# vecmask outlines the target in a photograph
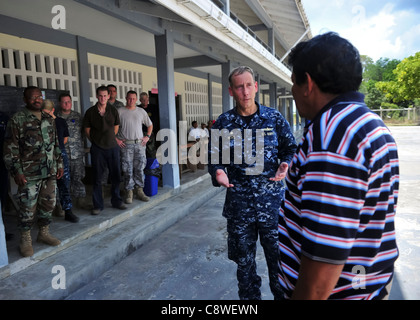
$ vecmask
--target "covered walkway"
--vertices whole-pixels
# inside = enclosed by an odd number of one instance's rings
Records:
[[[207,210],[209,215],[221,215],[223,203],[219,193],[225,189],[213,187],[205,169],[183,175],[181,189],[159,188],[159,193],[146,203],[135,200],[125,212],[113,210],[110,206],[98,216],[91,216],[89,211],[76,211],[81,218],[79,223],[73,224],[65,221],[61,218],[54,218],[51,231],[63,241],[59,247],[50,247],[34,243],[35,255],[31,258],[21,258],[18,252],[18,237],[8,244],[10,264],[0,269],[0,299],[63,299],[93,280],[149,241],[157,237],[165,230],[213,198],[212,207]],[[412,147],[420,144],[420,125],[412,127],[390,127],[399,147],[400,169],[400,189],[397,214],[395,219],[398,245],[400,254],[395,266],[395,275],[390,300],[420,300],[420,277],[418,272],[420,263],[420,209],[420,149]],[[67,290],[55,290],[50,286],[53,276],[52,267],[56,265],[66,266],[67,273]],[[187,228],[186,235],[194,228],[205,228],[208,233],[214,232],[214,239],[220,239],[225,229],[208,230],[211,224],[196,226],[190,222],[201,223],[194,218],[183,222],[176,230],[181,233],[183,228]],[[206,300],[206,294],[214,300],[225,290],[233,297],[232,289],[216,283],[211,287],[220,291],[203,292],[199,286],[190,292],[199,292],[201,298]],[[130,284],[125,284],[125,291],[99,292],[97,297],[103,294],[110,299],[127,299],[136,289]],[[220,254],[213,255],[214,263],[230,263],[223,248],[218,248]],[[168,266],[177,261],[185,260],[175,254],[167,256]],[[173,274],[160,274],[161,277],[175,284],[177,279]],[[9,232],[15,225],[11,215],[6,218],[6,227]],[[184,280],[195,275],[182,268]],[[211,281],[212,274],[203,274],[200,281]],[[164,299],[167,292],[162,288],[159,298]],[[177,239],[163,238],[168,245]],[[182,297],[189,300],[192,296],[187,295]],[[191,284],[197,283],[196,279],[191,279]],[[112,283],[117,285],[119,280],[115,279]],[[204,259],[200,263],[210,263]],[[231,286],[232,281],[225,284]],[[205,246],[205,242],[199,241]]]
[[[74,108],[82,114],[96,102],[95,89],[101,85],[113,84],[117,86],[117,99],[124,102],[126,91],[131,90],[149,92],[158,105],[160,126],[154,125],[155,129],[169,129],[176,133],[180,121],[185,121],[189,126],[192,120],[203,122],[216,119],[222,112],[233,108],[233,101],[228,92],[228,74],[237,65],[249,65],[254,69],[260,89],[258,100],[264,104],[280,110],[296,130],[302,129],[303,120],[295,113],[291,93],[291,72],[286,62],[291,48],[300,41],[312,38],[310,27],[300,0],[150,0],[62,0],[59,5],[54,1],[7,0],[0,3],[0,39],[1,43],[0,90],[23,88],[33,84],[51,92],[68,91],[73,98]],[[176,189],[180,185],[178,165],[164,164],[163,169],[163,185]],[[9,101],[1,101],[0,110],[10,115],[23,107],[21,97],[15,97]]]
[[[145,202],[135,199],[132,204],[128,204],[126,210],[118,210],[111,207],[110,196],[106,191],[104,200],[105,208],[100,215],[95,216],[91,215],[90,210],[78,209],[74,208],[73,212],[81,219],[78,223],[72,223],[64,220],[64,217],[54,217],[50,227],[51,233],[62,241],[56,248],[35,242],[38,230],[35,225],[32,231],[34,256],[23,258],[19,252],[19,233],[16,229],[16,211],[10,210],[3,216],[6,232],[12,234],[13,238],[7,242],[9,265],[0,268],[0,299],[13,299],[13,297],[4,296],[2,279],[17,279],[16,289],[21,285],[25,285],[19,279],[19,274],[40,263],[64,252],[71,252],[73,248],[86,242],[91,238],[101,234],[106,238],[106,234],[113,234],[111,229],[130,219],[137,218],[136,223],[140,229],[136,239],[128,239],[126,243],[122,244],[117,241],[113,244],[109,239],[99,247],[116,249],[106,254],[102,265],[97,271],[88,271],[98,273],[102,268],[102,272],[134,250],[190,212],[222,190],[212,187],[209,176],[206,169],[189,172],[182,177],[182,185],[176,189],[165,187],[159,187],[156,195],[152,196],[150,201]],[[78,261],[87,264],[83,267],[91,270],[89,265],[93,261]],[[84,258],[73,255],[72,259],[77,260]],[[181,203],[175,201],[176,197],[182,197]],[[52,271],[48,269],[47,278]],[[31,297],[30,296],[20,298],[27,299]],[[87,185],[88,192],[91,186]],[[172,204],[168,208],[168,202]],[[125,234],[120,234],[122,238]]]

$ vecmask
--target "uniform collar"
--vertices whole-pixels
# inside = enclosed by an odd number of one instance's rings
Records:
[[[254,125],[259,122],[263,119],[269,119],[269,116],[265,107],[256,101],[255,102],[257,106],[257,111],[251,121],[249,125],[250,126]],[[249,126],[244,122],[244,121],[242,117],[237,111],[236,107],[232,109],[235,116],[235,122],[243,127]]]
[[[35,113],[31,112],[25,105],[25,108],[23,110],[26,114],[26,116],[34,117],[35,118],[38,120],[38,118],[33,114]],[[42,110],[41,111],[41,119],[44,118],[53,118],[50,115]]]
[[[305,134],[310,126],[319,119],[322,115],[324,113],[337,105],[345,103],[348,104],[355,103],[359,103],[357,104],[363,103],[364,105],[364,96],[362,93],[354,91],[350,91],[350,92],[345,93],[338,96],[326,104],[310,122],[306,124],[306,125],[304,129]]]

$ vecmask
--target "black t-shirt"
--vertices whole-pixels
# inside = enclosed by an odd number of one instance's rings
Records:
[[[159,110],[157,105],[149,104],[148,103],[147,108],[145,108],[140,104],[141,105],[137,105],[137,107],[143,108],[146,112],[151,120],[153,125],[153,131],[155,134],[159,131],[160,127]],[[143,132],[147,132],[147,126],[143,125]]]
[[[114,130],[115,126],[120,125],[120,120],[118,112],[116,108],[109,104],[107,104],[104,116],[100,115],[96,104],[87,110],[83,119],[83,128],[90,128],[90,138],[91,142],[104,149],[110,149],[118,146]]]

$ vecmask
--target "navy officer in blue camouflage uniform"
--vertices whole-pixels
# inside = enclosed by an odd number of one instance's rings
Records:
[[[233,69],[229,76],[229,91],[236,103],[236,107],[219,116],[211,130],[209,146],[209,170],[214,186],[222,186],[227,188],[223,214],[227,219],[228,243],[228,257],[237,264],[238,295],[241,300],[261,300],[261,279],[256,270],[256,243],[259,235],[264,252],[268,268],[270,287],[275,299],[282,299],[283,295],[277,279],[278,271],[278,250],[277,246],[278,236],[278,214],[284,194],[284,186],[282,180],[285,176],[297,146],[289,125],[281,113],[274,109],[259,104],[254,100],[258,87],[252,68],[244,66]]]

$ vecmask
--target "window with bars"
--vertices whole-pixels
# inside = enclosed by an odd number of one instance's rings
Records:
[[[14,49],[1,47],[0,81],[0,85],[24,88],[28,86],[37,86],[42,89],[63,90],[69,91],[72,97],[74,109],[80,112],[77,76],[77,65],[75,60],[59,57]]]
[[[96,88],[102,85],[108,86],[106,85],[112,84],[116,86],[117,90],[117,99],[125,104],[125,99],[127,91],[133,90],[137,92],[138,98],[142,90],[142,73],[137,71],[130,70],[92,63],[89,63],[89,73],[90,95],[90,100],[92,104],[96,103]]]
[[[216,120],[218,117],[222,112],[222,90],[221,86],[212,86],[212,116],[210,120]]]
[[[185,118],[189,127],[193,120],[197,121],[200,125],[201,122],[207,122],[209,117],[208,102],[208,89],[207,84],[188,81],[185,81],[184,85],[185,93]]]

